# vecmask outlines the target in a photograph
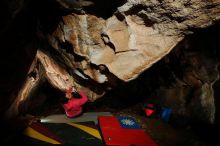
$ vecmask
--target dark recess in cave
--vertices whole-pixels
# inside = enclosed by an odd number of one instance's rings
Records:
[[[84,8],[87,13],[106,19],[112,16],[119,6],[121,6],[127,1],[125,0],[92,0],[92,1],[94,4],[90,6]]]

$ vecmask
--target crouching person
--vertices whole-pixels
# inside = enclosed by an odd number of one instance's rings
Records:
[[[78,116],[82,113],[82,107],[88,100],[88,98],[85,93],[81,90],[78,91],[74,88],[72,87],[66,90],[66,98],[68,98],[68,102],[64,104],[63,103],[63,107],[67,116],[67,117],[72,118]]]

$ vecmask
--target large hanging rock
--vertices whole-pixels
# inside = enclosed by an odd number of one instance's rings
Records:
[[[131,80],[135,78],[142,72],[148,68],[167,54],[183,39],[185,33],[189,32],[193,28],[206,27],[214,23],[215,20],[219,18],[219,9],[218,2],[188,1],[175,1],[171,0],[161,1],[148,1],[142,0],[138,1],[130,0],[124,5],[118,8],[118,12],[112,18],[108,19],[104,32],[108,37],[110,43],[114,46],[115,50],[115,56],[111,63],[106,64],[110,72],[114,74],[122,80],[127,81]],[[211,6],[213,9],[209,10]]]
[[[108,74],[112,74],[120,80],[127,82],[136,78],[144,71],[166,55],[183,39],[186,34],[193,33],[193,29],[198,28],[203,28],[212,25],[219,19],[220,11],[220,6],[218,1],[213,1],[205,2],[196,0],[194,1],[173,1],[167,0],[162,2],[157,0],[151,1],[140,0],[138,1],[129,0],[116,11],[113,16],[105,20],[103,18],[88,14],[85,12],[79,14],[73,13],[63,16],[56,30],[50,35],[48,37],[50,44],[64,56],[73,57],[69,61],[77,65],[73,68],[81,72],[86,80],[91,80],[100,84],[107,83],[110,87],[113,85],[110,78],[113,78]],[[95,6],[98,2],[94,1]],[[78,57],[81,59],[72,59]]]
[[[29,45],[31,49],[29,49],[32,54],[26,65],[20,64],[25,70],[18,82],[23,84],[16,88],[17,92],[10,96],[10,107],[9,113],[18,113],[19,105],[27,99],[40,83],[45,79],[53,86],[57,89],[63,91],[70,86],[75,86],[85,89],[91,101],[93,101],[105,94],[105,92],[115,87],[121,82],[128,82],[135,79],[142,73],[165,56],[176,46],[181,42],[187,34],[192,34],[195,28],[205,28],[214,24],[220,19],[220,0],[214,0],[205,1],[201,0],[179,0],[175,1],[171,0],[166,0],[162,1],[158,0],[122,0],[118,1],[112,0],[103,1],[95,0],[90,1],[80,0],[81,1],[73,0],[46,0],[42,2],[28,1],[24,0],[20,2],[14,0],[13,8],[6,8],[10,13],[11,19],[4,22],[9,26],[2,25],[0,35],[6,43],[11,38],[4,34],[13,34],[13,31],[9,31],[11,27],[20,33],[28,35],[17,39],[25,44],[33,43],[28,38],[36,33],[35,29],[37,25],[37,32],[39,40],[39,44],[37,53],[33,46]],[[42,9],[33,9],[33,19],[38,21],[30,21],[20,16],[29,16],[26,7],[30,8],[35,4]],[[209,84],[201,84],[201,90],[211,89],[211,83]],[[27,23],[34,27],[29,31],[25,31]],[[13,24],[12,21],[18,23],[19,18],[23,18],[20,25]],[[10,44],[8,48],[15,48],[14,44]],[[10,2],[3,1],[6,3],[10,6]],[[23,44],[24,48],[28,47]],[[98,8],[102,8],[101,12]],[[21,40],[25,37],[25,41]],[[26,48],[23,50],[28,52]],[[22,80],[26,77],[26,81]],[[211,99],[209,103],[213,103]],[[13,62],[14,65],[18,62]],[[23,31],[27,33],[21,33]]]

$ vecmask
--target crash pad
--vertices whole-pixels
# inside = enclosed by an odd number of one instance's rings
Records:
[[[119,118],[112,116],[98,116],[99,124],[104,141],[106,145],[111,146],[109,145],[126,146],[134,145],[137,146],[157,146],[157,145],[144,130],[138,127],[139,128],[131,128],[130,129],[131,125],[136,125],[135,121],[130,121],[129,123],[129,118],[123,117],[128,121],[123,124],[126,126],[121,126],[121,125],[123,122],[119,122],[124,119],[120,118]],[[127,127],[127,125],[130,125],[130,127]]]
[[[26,128],[24,132],[25,139],[30,143],[27,144],[32,145],[49,145],[53,144],[72,145],[76,145],[95,146],[93,145],[102,146],[103,144],[102,139],[101,137],[98,129],[94,122],[88,122],[72,123],[74,122],[66,123],[46,123],[34,122]]]

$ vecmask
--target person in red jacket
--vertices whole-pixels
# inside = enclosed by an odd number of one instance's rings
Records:
[[[74,88],[72,87],[66,90],[66,98],[68,98],[69,99],[67,103],[62,105],[64,106],[63,107],[67,116],[67,117],[72,118],[77,116],[81,114],[82,112],[82,105],[84,105],[88,100],[88,98],[85,93],[81,90],[78,91]]]

